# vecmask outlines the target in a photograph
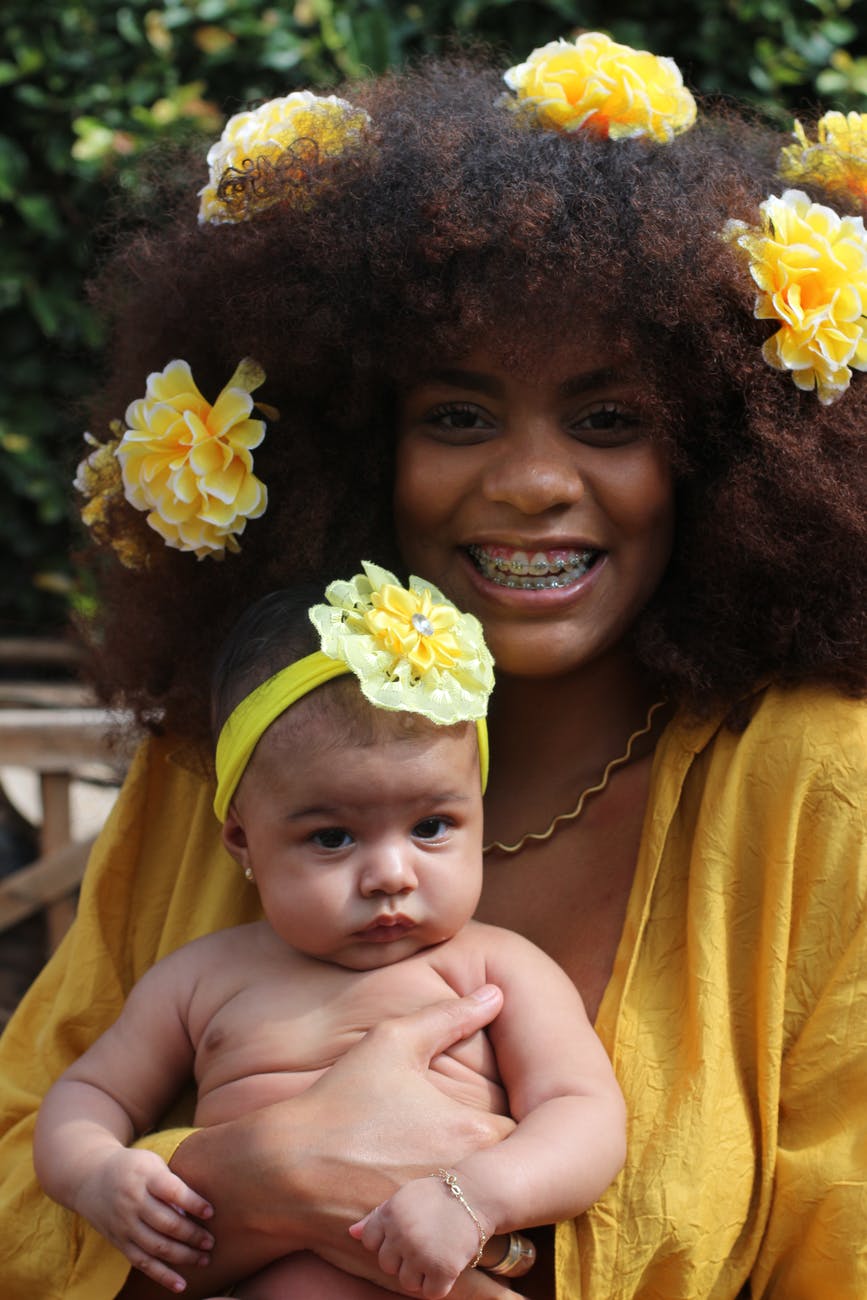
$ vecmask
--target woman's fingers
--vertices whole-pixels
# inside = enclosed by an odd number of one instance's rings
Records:
[[[503,1285],[494,1277],[480,1269],[467,1269],[458,1276],[449,1294],[449,1300],[522,1300],[520,1294]]]
[[[280,1253],[306,1248],[345,1271],[380,1281],[375,1257],[346,1231],[404,1184],[504,1139],[515,1127],[507,1116],[486,1113],[450,1098],[432,1079],[429,1061],[458,1041],[484,1028],[500,1011],[503,996],[497,987],[485,986],[474,995],[441,1002],[372,1029],[305,1092],[229,1123],[198,1130],[182,1143],[171,1159],[172,1170],[215,1205],[219,1234],[213,1277],[248,1275]]]
[[[379,1058],[384,1052],[395,1065],[401,1060],[420,1069],[427,1069],[432,1059],[459,1041],[486,1027],[498,1014],[502,1006],[502,991],[495,985],[487,984],[465,997],[437,1002],[408,1015],[382,1022],[367,1033],[364,1040],[353,1050],[357,1057],[369,1053]]]

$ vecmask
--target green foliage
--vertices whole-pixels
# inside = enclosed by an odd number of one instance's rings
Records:
[[[843,109],[867,107],[867,50],[856,29],[856,0],[653,0],[469,0],[301,0],[273,7],[251,0],[16,0],[5,0],[5,52],[0,58],[0,341],[6,366],[0,401],[0,631],[47,631],[63,625],[71,599],[83,602],[85,584],[69,556],[76,530],[70,480],[82,447],[78,402],[95,381],[101,336],[82,289],[97,257],[95,233],[117,190],[137,186],[136,161],[151,143],[196,134],[205,149],[229,113],[277,94],[383,70],[456,40],[486,39],[502,50],[504,68],[547,41],[581,27],[606,30],[617,39],[675,57],[693,88],[751,98],[782,118],[820,100]]]

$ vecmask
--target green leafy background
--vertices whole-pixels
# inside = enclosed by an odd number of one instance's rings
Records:
[[[120,193],[142,186],[140,160],[153,142],[198,135],[204,152],[228,115],[262,99],[403,63],[422,52],[440,49],[446,39],[484,37],[502,47],[504,65],[524,59],[533,47],[579,28],[602,29],[621,41],[675,57],[692,88],[751,99],[785,122],[807,107],[867,110],[867,40],[862,36],[864,0],[592,0],[582,4],[560,0],[427,0],[418,4],[391,0],[303,0],[271,6],[250,0],[131,0],[119,5],[112,0],[5,0],[3,53],[0,57],[0,345],[4,362],[0,398],[0,633],[54,633],[63,627],[71,604],[87,604],[87,580],[71,559],[77,527],[69,480],[82,449],[79,398],[98,381],[100,330],[82,290],[100,255],[98,230]]]

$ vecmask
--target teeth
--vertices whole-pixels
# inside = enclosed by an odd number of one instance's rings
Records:
[[[482,574],[492,582],[513,589],[542,590],[569,586],[585,573],[595,560],[597,552],[591,549],[549,556],[539,550],[531,555],[519,550],[506,555],[491,555],[481,547],[473,545],[467,549]]]

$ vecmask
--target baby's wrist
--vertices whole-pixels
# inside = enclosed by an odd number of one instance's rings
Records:
[[[443,1184],[443,1190],[451,1195],[467,1221],[471,1221],[477,1234],[478,1246],[475,1256],[470,1262],[469,1266],[475,1268],[481,1264],[488,1242],[496,1233],[497,1225],[482,1202],[481,1193],[475,1190],[471,1180],[464,1177],[455,1170],[440,1168],[431,1176],[440,1180]]]

